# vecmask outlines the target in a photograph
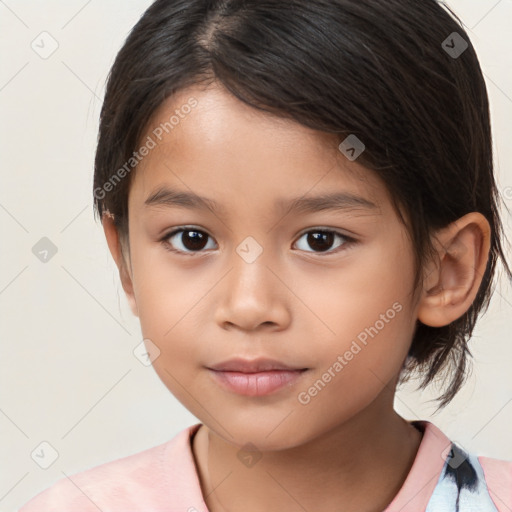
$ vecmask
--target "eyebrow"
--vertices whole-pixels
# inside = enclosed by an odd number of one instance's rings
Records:
[[[329,210],[339,211],[356,209],[369,210],[373,210],[378,209],[377,205],[365,198],[346,192],[337,192],[333,193],[328,193],[312,197],[302,197],[290,199],[280,199],[276,201],[275,205],[277,209],[291,213],[311,213]],[[226,210],[213,200],[196,194],[191,192],[164,187],[160,187],[149,195],[143,204],[147,207],[180,207],[189,209],[208,210],[221,214]]]

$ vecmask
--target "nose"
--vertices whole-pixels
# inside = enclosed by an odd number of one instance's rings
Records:
[[[285,284],[286,280],[285,276],[281,276],[275,262],[271,261],[269,252],[264,251],[254,259],[248,259],[236,251],[229,260],[230,270],[216,289],[216,322],[224,329],[238,329],[246,331],[252,331],[260,329],[281,330],[286,328],[291,321],[290,302],[293,295]]]

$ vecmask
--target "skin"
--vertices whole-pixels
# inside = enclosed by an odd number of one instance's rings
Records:
[[[471,212],[435,235],[439,258],[425,266],[423,286],[413,295],[414,266],[411,242],[394,209],[385,186],[376,175],[341,154],[333,137],[250,108],[214,83],[208,88],[191,87],[164,102],[155,114],[143,139],[193,95],[199,103],[140,163],[134,173],[129,194],[129,240],[124,247],[109,214],[102,219],[105,234],[131,308],[140,319],[142,334],[159,348],[160,354],[152,364],[166,387],[203,423],[193,440],[192,449],[205,502],[211,512],[245,510],[258,511],[381,511],[393,500],[407,476],[421,441],[421,433],[394,411],[393,402],[397,379],[411,342],[417,320],[432,326],[443,326],[464,314],[475,298],[488,259],[490,226],[482,214]],[[299,381],[268,396],[242,396],[222,388],[205,368],[234,357],[270,357],[299,368],[308,368]],[[352,193],[375,203],[376,208],[286,214],[274,208],[275,201],[335,191]],[[352,341],[398,301],[402,309],[305,405],[298,401],[298,393],[308,390],[351,345]],[[197,210],[181,207],[144,207],[144,200],[161,185],[199,194],[219,203],[223,211]],[[167,251],[161,238],[184,224],[209,235],[195,255],[186,231],[166,241],[182,253]],[[329,228],[356,239],[352,244],[337,236],[323,253],[303,233],[317,232]],[[264,251],[250,264],[235,249],[250,235]],[[261,457],[251,468],[242,464],[236,454],[248,443],[255,445]]]

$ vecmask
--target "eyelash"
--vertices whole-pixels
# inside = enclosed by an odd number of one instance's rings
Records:
[[[357,242],[357,240],[333,229],[319,228],[313,228],[302,233],[297,240],[310,233],[331,233],[340,237],[346,241],[333,250],[328,250],[323,252],[309,251],[302,251],[305,252],[320,255],[320,256],[334,254],[351,246]],[[197,256],[204,252],[204,250],[196,251],[183,251],[172,248],[168,240],[175,235],[181,232],[194,231],[204,234],[211,239],[212,237],[204,231],[191,226],[184,226],[174,230],[163,236],[160,240],[166,250],[186,256]]]

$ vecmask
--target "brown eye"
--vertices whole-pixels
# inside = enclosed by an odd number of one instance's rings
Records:
[[[187,255],[192,255],[202,253],[206,249],[216,248],[208,245],[208,241],[213,241],[212,237],[203,231],[193,228],[179,228],[166,235],[161,241],[166,249],[170,251]],[[306,239],[304,246],[308,246],[313,250],[308,250],[307,247],[299,247],[300,250],[312,253],[334,253],[339,247],[343,248],[356,241],[353,239],[336,231],[325,229],[317,229],[308,231],[301,236],[298,240]]]
[[[304,244],[312,248],[312,251],[308,251],[305,247],[299,249],[309,252],[336,252],[331,248],[335,242],[336,238],[343,240],[335,246],[334,249],[347,244],[354,240],[335,231],[329,230],[310,230],[302,235],[299,240],[305,239],[306,243]]]
[[[200,230],[189,228],[182,228],[172,232],[163,239],[167,245],[171,246],[172,250],[179,252],[198,252],[203,250],[207,244],[209,238],[209,235]]]

